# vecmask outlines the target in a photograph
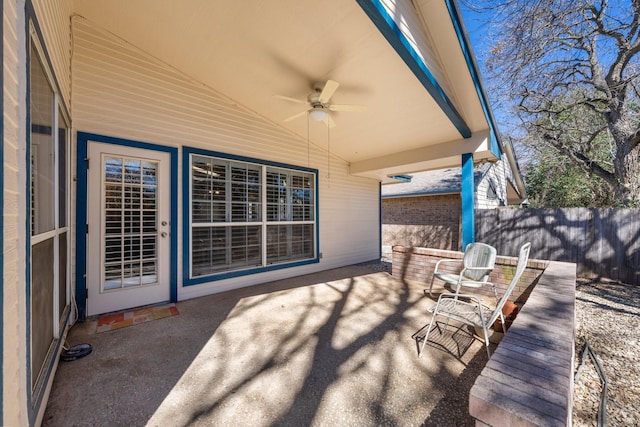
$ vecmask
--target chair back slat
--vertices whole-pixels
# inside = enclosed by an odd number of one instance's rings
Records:
[[[463,262],[465,268],[474,267],[486,267],[486,270],[474,270],[466,271],[464,275],[467,278],[474,281],[483,281],[494,267],[497,254],[496,248],[484,243],[471,243],[466,247]]]
[[[502,309],[518,282],[527,265],[529,256],[531,243],[527,242],[520,248],[516,269],[513,277],[505,292],[498,302],[492,315],[487,324],[488,325],[493,325],[500,314]]]

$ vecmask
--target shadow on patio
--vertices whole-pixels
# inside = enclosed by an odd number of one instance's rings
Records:
[[[487,360],[481,342],[475,341],[459,358],[453,339],[427,348],[425,355],[419,360],[415,341],[410,337],[430,319],[425,309],[434,303],[423,295],[424,284],[397,279],[368,265],[357,265],[294,278],[177,303],[180,315],[96,335],[96,320],[76,325],[70,332],[68,343],[89,342],[94,352],[85,358],[59,365],[44,420],[44,426],[73,425],[126,425],[130,426],[243,425],[261,426],[284,425],[475,425],[468,413],[469,390]]]

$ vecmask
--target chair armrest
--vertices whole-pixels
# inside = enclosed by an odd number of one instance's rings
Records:
[[[438,261],[437,261],[435,266],[434,269],[434,275],[438,270],[438,268],[441,263],[462,264],[463,264],[463,259],[442,259]]]
[[[477,295],[465,294],[461,294],[450,292],[445,292],[441,293],[438,299],[447,298],[459,298],[461,297],[473,300],[477,302],[481,302],[478,296]]]
[[[466,267],[463,269],[468,270],[493,270],[494,267],[480,266],[478,267]]]
[[[480,313],[480,317],[485,324],[489,320],[491,316],[486,319],[485,314],[489,314],[493,312],[492,308],[483,303],[481,299],[474,295],[464,294],[456,294],[449,292],[445,292],[440,295],[437,301],[433,312],[435,313],[438,309],[443,299],[452,299],[456,301],[455,304],[458,305],[463,305],[471,308],[476,306]],[[465,301],[461,301],[460,298],[464,298]],[[453,312],[448,312],[446,313],[456,314]]]
[[[465,267],[459,273],[460,277],[460,281],[469,282],[477,282],[488,283],[489,275],[493,268],[483,267]],[[480,271],[480,272],[484,273],[482,277],[477,279],[468,277],[468,272]]]
[[[458,284],[474,284],[472,283],[481,284],[488,284],[492,286],[494,286],[492,282],[488,280],[488,278],[489,274],[486,274],[487,280],[476,280],[465,277],[465,273],[466,271],[475,270],[489,270],[486,268],[464,268],[459,272],[459,277]]]
[[[484,308],[491,310],[492,308],[482,302],[482,301],[479,297],[475,295],[465,294],[459,294],[446,292],[441,294],[440,295],[438,299],[438,304],[443,297],[448,298],[458,299],[461,298],[468,299],[483,307]]]

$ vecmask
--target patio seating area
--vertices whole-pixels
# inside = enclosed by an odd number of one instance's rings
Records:
[[[380,270],[380,263],[346,267],[180,302],[177,315],[109,332],[96,333],[96,319],[77,324],[69,333],[68,345],[87,342],[93,346],[93,352],[87,357],[59,365],[42,425],[154,425],[158,426],[209,425],[475,425],[468,412],[470,389],[488,360],[482,343],[466,333],[434,335],[421,358],[412,335],[431,319],[426,309],[435,302],[424,295],[426,282],[400,279]]]
[[[509,283],[518,272],[515,257],[497,256],[494,270],[490,274],[490,279],[499,293],[512,292],[512,300],[522,307],[515,320],[475,382],[470,394],[469,412],[481,425],[504,426],[520,425],[555,426],[571,425],[573,393],[576,265],[572,263],[529,259],[525,270],[513,289]],[[444,258],[463,257],[463,253],[426,248],[412,248],[393,246],[393,275],[404,279],[419,280],[429,280],[437,261]],[[485,288],[485,296],[490,300],[493,292]]]

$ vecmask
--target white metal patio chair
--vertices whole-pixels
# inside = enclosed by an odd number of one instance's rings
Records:
[[[484,285],[489,285],[493,287],[494,294],[497,300],[497,295],[492,283],[488,281],[490,273],[494,267],[497,254],[496,249],[488,244],[476,242],[468,244],[465,250],[463,259],[446,259],[440,260],[436,263],[429,289],[429,295],[433,297],[432,290],[435,278],[438,278],[453,286],[457,294],[460,290],[460,286],[465,286],[478,288]],[[462,268],[456,273],[452,273],[450,269],[445,269],[446,265],[457,264]]]
[[[447,326],[450,319],[482,330],[488,356],[490,357],[489,342],[489,335],[488,330],[495,322],[500,315],[502,320],[502,324],[506,326],[502,312],[503,307],[514,289],[527,265],[531,245],[528,241],[520,248],[517,266],[514,275],[510,283],[505,292],[497,303],[496,307],[492,309],[484,305],[479,297],[472,295],[468,295],[456,293],[442,293],[439,297],[434,310],[430,324],[419,351],[419,357],[421,357],[430,333],[433,327],[434,321],[441,335],[442,331],[438,325],[436,319],[439,316],[447,318]]]

